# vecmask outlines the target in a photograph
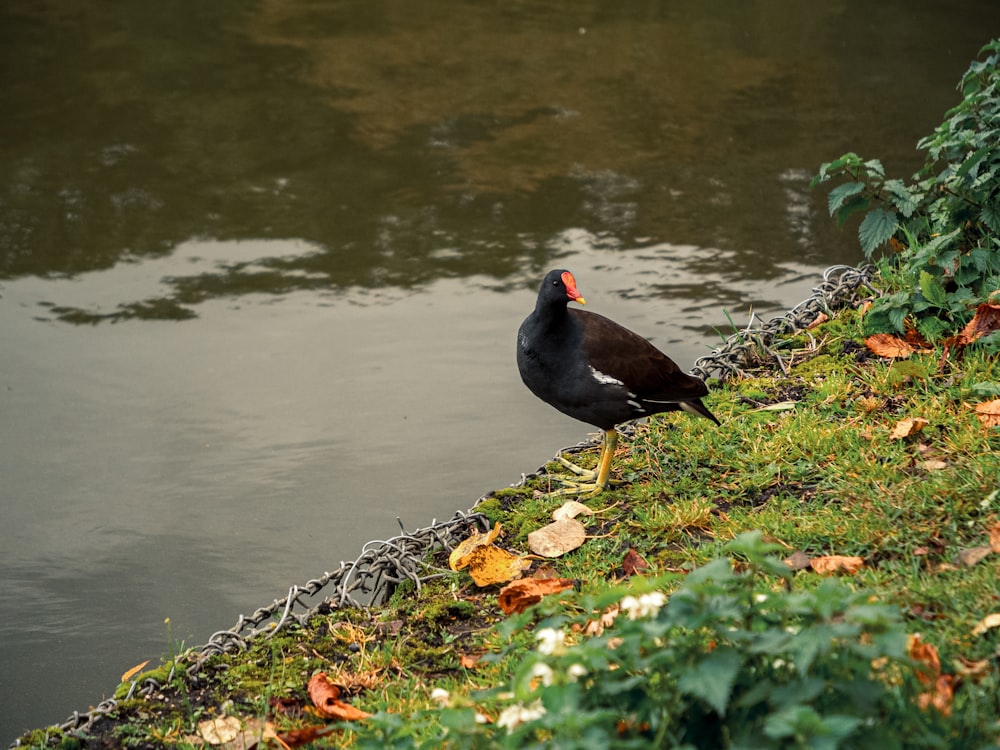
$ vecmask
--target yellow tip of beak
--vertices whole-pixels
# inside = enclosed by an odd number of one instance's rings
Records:
[[[585,305],[585,300],[582,296],[576,298],[575,301],[582,305]]]

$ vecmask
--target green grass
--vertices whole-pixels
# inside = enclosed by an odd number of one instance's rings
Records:
[[[991,659],[995,690],[999,633],[972,636],[974,624],[1000,607],[1000,553],[969,567],[955,563],[960,550],[987,544],[988,528],[1000,518],[1000,429],[982,427],[969,405],[1000,378],[996,359],[970,349],[962,360],[941,360],[941,351],[892,364],[869,355],[861,345],[857,315],[851,311],[788,344],[793,364],[787,377],[766,372],[725,385],[715,385],[708,402],[724,426],[680,415],[652,419],[619,447],[613,475],[625,483],[585,502],[599,514],[586,518],[588,542],[560,559],[535,563],[581,583],[579,597],[550,597],[536,614],[508,619],[496,605],[497,586],[478,589],[464,571],[424,584],[418,597],[411,584],[403,584],[388,604],[369,611],[337,611],[315,619],[307,629],[287,628],[269,640],[257,639],[247,653],[213,658],[194,682],[176,679],[153,697],[124,700],[114,716],[99,720],[89,733],[94,747],[197,746],[197,722],[221,714],[272,719],[279,732],[323,722],[310,713],[306,685],[314,671],[343,676],[352,705],[377,715],[379,742],[405,747],[436,742],[447,724],[457,739],[472,722],[473,704],[495,719],[513,675],[535,646],[531,623],[544,616],[579,624],[594,616],[584,603],[620,590],[624,553],[633,548],[650,565],[645,577],[669,589],[685,581],[685,573],[722,555],[724,546],[744,532],[758,530],[786,556],[799,549],[809,556],[842,555],[862,557],[865,566],[845,583],[900,611],[907,628],[938,648],[945,673],[961,662]],[[561,500],[539,495],[550,485],[540,479],[523,488],[502,490],[478,508],[506,530],[500,545],[520,554],[527,553],[526,534],[545,524]],[[363,724],[344,727],[316,743],[317,747],[372,742]],[[896,422],[910,416],[928,420],[922,431],[904,439],[889,438]],[[825,579],[804,570],[791,579],[794,590],[812,591]],[[447,712],[431,696],[436,687],[452,696]],[[35,731],[24,744],[45,746],[44,732]],[[75,741],[52,732],[47,746]],[[594,463],[597,449],[579,457],[580,464]],[[461,664],[464,655],[479,657],[472,667]],[[435,562],[447,566],[443,551]]]

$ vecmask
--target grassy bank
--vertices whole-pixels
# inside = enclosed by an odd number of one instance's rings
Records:
[[[652,420],[620,448],[615,462],[622,485],[585,502],[595,514],[582,516],[588,538],[581,547],[551,561],[534,558],[531,572],[576,580],[576,589],[548,596],[535,610],[509,616],[497,606],[501,584],[478,587],[464,570],[426,583],[418,594],[405,583],[387,605],[370,610],[335,611],[314,619],[308,628],[285,628],[269,640],[258,639],[247,653],[213,657],[195,680],[169,675],[170,657],[145,671],[163,686],[149,698],[122,699],[116,713],[100,719],[81,738],[37,731],[25,737],[24,744],[71,747],[240,746],[234,738],[205,729],[209,720],[232,717],[231,728],[271,727],[290,746],[311,738],[317,746],[436,746],[447,729],[455,746],[499,747],[517,736],[494,723],[537,690],[569,690],[575,683],[539,685],[537,633],[552,626],[564,634],[566,654],[598,637],[607,656],[607,641],[627,619],[612,608],[627,593],[678,591],[697,567],[734,554],[726,545],[752,530],[772,545],[769,559],[805,560],[831,556],[861,558],[854,573],[833,574],[841,590],[825,619],[832,628],[852,605],[842,598],[855,591],[896,613],[898,630],[919,636],[938,651],[942,674],[952,686],[951,719],[934,707],[919,708],[921,685],[900,672],[885,681],[915,691],[906,710],[944,731],[978,737],[1000,716],[997,628],[975,629],[991,613],[1000,612],[1000,554],[969,553],[990,544],[989,532],[1000,518],[1000,428],[983,425],[973,406],[995,395],[1000,377],[996,357],[970,347],[961,360],[943,357],[940,348],[899,360],[881,359],[864,347],[859,313],[851,310],[785,343],[781,351],[790,366],[787,376],[764,372],[715,389],[708,401],[725,426],[681,416]],[[504,530],[497,544],[517,555],[529,555],[527,533],[545,525],[562,501],[541,494],[549,489],[541,478],[522,488],[501,491],[478,507]],[[341,686],[340,700],[375,717],[344,724],[315,715],[307,686],[320,670]],[[778,597],[821,591],[833,580],[806,566],[796,572],[760,572],[753,585]],[[635,721],[631,695],[611,722],[622,743],[649,742],[652,728]],[[763,559],[737,546],[736,557],[759,565]],[[897,427],[906,419],[927,420],[920,430]],[[689,647],[710,655],[711,639]],[[813,667],[822,675],[831,666],[818,658]],[[579,456],[581,463],[597,459],[594,451]],[[447,568],[447,552],[441,551],[436,563]],[[563,747],[591,746],[576,739]],[[774,747],[798,745],[778,738]],[[544,744],[551,731],[531,740]]]

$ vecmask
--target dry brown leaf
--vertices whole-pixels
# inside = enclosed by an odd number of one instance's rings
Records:
[[[815,572],[822,574],[829,574],[841,572],[851,575],[856,574],[863,566],[863,558],[854,556],[844,556],[835,555],[831,556],[821,556],[810,560],[810,565]]]
[[[953,677],[949,675],[939,675],[931,689],[917,697],[917,705],[925,711],[929,706],[935,708],[944,716],[950,716],[954,690],[953,683]]]
[[[907,651],[911,659],[920,663],[923,667],[918,669],[916,673],[918,680],[924,685],[928,687],[927,691],[918,696],[917,702],[921,709],[925,710],[929,707],[933,707],[946,716],[950,715],[953,695],[953,678],[948,675],[942,675],[939,655],[936,647],[931,644],[923,642],[919,634],[914,634],[908,637]]]
[[[865,339],[865,343],[868,349],[878,356],[895,359],[903,359],[908,358],[916,349],[904,340],[889,334],[875,334]]]
[[[586,538],[586,532],[584,526],[574,519],[566,519],[549,524],[528,534],[528,545],[532,552],[543,557],[553,558],[558,557],[581,546]]]
[[[243,730],[243,723],[238,717],[227,715],[199,722],[198,727],[199,734],[204,741],[211,745],[220,745],[234,741]]]
[[[148,664],[150,660],[147,660],[133,667],[122,674],[121,679],[122,683],[126,682],[131,678],[137,674]]]
[[[980,546],[978,547],[961,550],[958,554],[956,563],[969,567],[975,565],[994,552],[990,546]]]
[[[324,724],[304,727],[300,729],[290,730],[272,736],[286,748],[295,748],[304,746],[313,742],[319,738],[338,730],[337,725]]]
[[[568,501],[552,512],[553,521],[557,521],[574,518],[580,515],[593,515],[594,511],[586,505],[576,501]]]
[[[476,585],[482,587],[498,583],[504,583],[518,577],[531,567],[531,561],[513,554],[500,548],[491,545],[475,549],[468,557],[469,572]]]
[[[797,571],[807,569],[811,567],[811,562],[808,556],[800,550],[796,550],[792,555],[784,560],[784,563],[790,567],[793,571]]]
[[[974,407],[977,417],[986,428],[1000,427],[1000,399],[995,399],[990,401],[980,403]]]
[[[908,635],[907,644],[907,651],[910,658],[924,665],[924,669],[918,670],[917,676],[921,683],[925,685],[933,684],[941,670],[940,660],[937,649],[934,645],[924,642],[919,634]]]
[[[572,579],[556,578],[528,578],[512,582],[503,588],[498,594],[498,606],[508,615],[525,611],[528,607],[538,603],[545,596],[574,587],[575,583]]]
[[[922,417],[913,417],[900,420],[895,426],[889,436],[890,440],[902,439],[918,433],[930,422]]]
[[[972,343],[981,337],[989,334],[1000,329],[1000,304],[988,303],[980,303],[973,318],[958,335],[958,343],[963,345]]]
[[[460,570],[468,565],[468,558],[472,551],[480,547],[492,544],[501,532],[501,527],[498,522],[492,530],[484,534],[476,531],[454,548],[449,557],[449,565],[454,570]]]
[[[592,619],[587,621],[582,629],[583,635],[594,636],[598,636],[602,635],[605,629],[613,625],[620,612],[620,605],[616,604],[608,607],[596,620]]]
[[[460,657],[460,666],[466,669],[470,669],[474,668],[482,654],[462,654]]]
[[[824,323],[829,321],[829,317],[825,312],[820,312],[817,316],[806,328],[810,330],[815,328]]]
[[[643,573],[650,567],[643,557],[632,548],[629,548],[622,561],[622,567],[626,576],[638,575]]]
[[[331,681],[325,672],[318,672],[312,676],[307,687],[309,695],[319,714],[326,718],[344,721],[350,721],[368,718],[372,715],[339,700],[342,690]]]
[[[949,465],[944,461],[934,459],[930,459],[923,462],[922,463],[923,468],[927,471],[939,471],[947,469]]]
[[[995,552],[1000,553],[1000,522],[996,522],[989,530],[990,547]]]
[[[970,660],[963,657],[959,657],[953,661],[953,665],[957,674],[961,676],[973,679],[983,677],[991,671],[991,663],[990,659],[978,660]]]
[[[981,635],[991,629],[1000,627],[1000,613],[993,613],[984,618],[973,628],[972,633],[975,637]]]

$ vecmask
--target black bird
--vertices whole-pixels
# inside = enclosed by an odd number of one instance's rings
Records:
[[[567,415],[600,428],[605,433],[597,470],[584,470],[559,456],[559,461],[582,478],[568,483],[570,487],[552,494],[600,493],[606,487],[618,436],[616,425],[651,414],[681,410],[721,423],[699,399],[709,393],[703,381],[682,371],[677,364],[642,337],[601,315],[567,307],[570,301],[585,303],[570,271],[551,270],[542,281],[534,311],[522,323],[518,332],[517,363],[522,380],[536,396]]]

